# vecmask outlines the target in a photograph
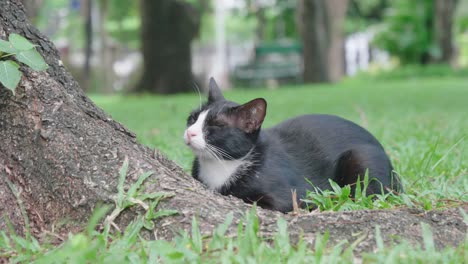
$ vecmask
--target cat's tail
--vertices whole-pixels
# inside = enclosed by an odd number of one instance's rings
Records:
[[[337,160],[336,165],[334,181],[338,183],[341,186],[350,185],[352,188],[352,193],[354,197],[356,184],[360,184],[363,188],[363,182],[367,172],[369,181],[366,193],[369,194],[376,194],[392,192],[400,193],[404,191],[398,174],[394,171],[391,163],[388,157],[384,151],[380,146],[370,145],[358,145],[342,153]],[[359,178],[360,183],[357,182]]]

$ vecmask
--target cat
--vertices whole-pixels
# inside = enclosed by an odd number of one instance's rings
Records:
[[[267,102],[261,97],[241,105],[225,99],[215,80],[211,77],[209,85],[208,101],[190,114],[187,121],[187,126],[183,137],[186,145],[190,147],[196,156],[192,168],[192,176],[204,184],[210,189],[217,191],[224,195],[232,195],[250,203],[256,203],[261,207],[286,213],[293,210],[293,200],[292,191],[295,190],[298,204],[302,207],[308,207],[301,199],[305,198],[306,192],[315,188],[323,190],[331,188],[329,178],[341,186],[351,185],[353,193],[359,177],[363,179],[367,169],[369,178],[368,194],[392,191],[401,192],[402,187],[389,159],[380,143],[368,131],[354,123],[336,116],[320,114],[299,116],[285,121],[269,129],[261,129],[267,110]]]

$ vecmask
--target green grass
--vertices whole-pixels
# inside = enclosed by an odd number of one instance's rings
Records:
[[[141,217],[129,224],[123,233],[118,232],[112,233],[108,232],[109,225],[102,232],[95,231],[97,220],[105,214],[105,209],[97,210],[85,232],[70,235],[60,246],[55,246],[45,243],[41,245],[33,238],[24,238],[14,235],[6,235],[5,231],[0,231],[0,260],[7,259],[12,263],[161,263],[355,263],[356,256],[353,251],[354,247],[360,242],[359,238],[354,241],[346,241],[333,245],[328,244],[329,233],[317,234],[313,246],[309,247],[307,243],[301,239],[296,243],[290,243],[286,221],[280,218],[277,223],[278,231],[271,242],[258,233],[260,224],[254,207],[239,223],[237,230],[234,235],[226,236],[226,232],[233,219],[232,214],[226,215],[226,221],[206,236],[202,236],[199,229],[197,219],[192,219],[192,232],[182,232],[172,241],[143,239],[139,234],[144,227],[144,221]],[[457,248],[449,247],[437,250],[434,245],[434,240],[428,226],[422,225],[423,245],[412,245],[404,240],[399,244],[388,247],[384,245],[378,226],[375,231],[377,251],[364,253],[360,257],[363,263],[465,263],[468,258],[468,239]]]
[[[102,231],[97,231],[99,222],[108,211],[108,207],[98,208],[91,217],[88,227],[82,233],[70,234],[61,245],[55,246],[46,242],[41,245],[33,236],[20,237],[13,232],[7,233],[0,230],[0,260],[7,260],[12,263],[32,262],[37,263],[182,263],[353,263],[356,258],[352,249],[361,241],[358,237],[355,241],[343,241],[334,245],[328,245],[329,234],[317,234],[312,248],[300,237],[297,243],[291,243],[285,220],[279,218],[277,222],[278,230],[273,239],[268,240],[259,234],[260,223],[254,206],[237,225],[237,233],[227,236],[226,232],[233,219],[232,213],[227,215],[224,223],[220,225],[208,235],[202,236],[197,219],[192,218],[192,228],[190,233],[183,231],[172,241],[158,240],[148,240],[139,235],[144,228],[151,230],[154,226],[146,227],[148,220],[152,220],[172,214],[173,212],[163,213],[168,210],[155,211],[155,206],[143,206],[149,200],[155,199],[151,204],[158,203],[166,194],[145,195],[139,192],[139,188],[149,174],[142,174],[138,181],[125,191],[123,186],[129,162],[125,162],[120,171],[119,187],[114,212],[129,206],[142,206],[146,211],[145,215],[138,215],[134,221],[129,224],[123,232],[118,229],[111,233],[112,220],[108,215],[103,222]],[[360,257],[363,263],[462,263],[468,259],[468,241],[455,248],[449,247],[437,250],[430,230],[426,225],[422,225],[423,244],[415,246],[405,241],[390,247],[384,245],[378,225],[375,230],[377,252],[363,253]],[[131,202],[136,196],[141,202],[137,203]],[[141,195],[147,198],[140,200]]]
[[[383,143],[403,181],[406,191],[404,195],[373,198],[365,195],[365,186],[353,200],[349,199],[349,189],[335,186],[334,190],[310,194],[309,198],[322,210],[345,210],[387,208],[406,206],[416,206],[429,209],[455,205],[467,202],[468,182],[466,148],[468,125],[468,78],[453,77],[396,80],[360,79],[351,80],[335,85],[321,85],[294,87],[283,87],[274,91],[258,89],[228,91],[224,96],[240,103],[258,97],[265,97],[269,104],[265,126],[267,127],[293,116],[309,113],[325,113],[343,116],[367,128]],[[328,245],[328,234],[318,236],[313,247],[309,248],[303,240],[295,244],[290,243],[285,221],[278,219],[278,232],[272,242],[258,234],[259,222],[254,211],[246,213],[234,236],[225,236],[226,228],[232,220],[231,216],[226,216],[226,223],[217,227],[209,236],[201,236],[196,217],[191,232],[183,232],[173,241],[147,240],[139,235],[140,231],[151,226],[152,220],[175,213],[167,210],[157,211],[157,203],[168,195],[162,193],[146,194],[140,192],[139,187],[151,172],[142,174],[138,181],[126,191],[119,185],[115,210],[103,220],[104,230],[96,231],[97,222],[107,214],[105,208],[96,211],[88,227],[82,233],[71,234],[58,246],[48,243],[46,238],[40,243],[31,236],[20,237],[10,230],[0,231],[0,262],[7,259],[11,262],[65,263],[153,263],[160,261],[167,263],[352,263],[355,258],[353,251],[356,241],[344,241],[337,245]],[[139,141],[149,146],[158,148],[188,171],[193,157],[182,141],[182,135],[188,113],[200,103],[197,95],[160,96],[129,96],[117,96],[109,97],[93,96],[94,101],[115,118],[137,134]],[[412,245],[404,241],[395,245],[383,245],[379,229],[375,230],[378,250],[361,255],[363,263],[466,263],[468,259],[468,239],[458,247],[436,250],[430,230],[423,226],[422,232],[424,237],[422,246]],[[113,218],[126,208],[140,205],[134,203],[136,198],[146,204],[146,213],[137,217],[123,232],[109,232]],[[123,182],[126,173],[125,164],[121,169],[119,182]]]

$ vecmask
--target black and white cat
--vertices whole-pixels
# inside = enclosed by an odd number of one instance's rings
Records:
[[[190,114],[184,136],[184,141],[192,150],[196,156],[193,163],[192,176],[208,187],[225,195],[232,195],[251,203],[256,202],[260,207],[286,212],[293,210],[292,190],[296,190],[298,203],[305,207],[300,201],[306,194],[307,189],[313,189],[308,180],[316,187],[323,189],[330,189],[329,178],[342,186],[349,184],[354,187],[360,174],[361,180],[368,168],[370,182],[367,193],[377,193],[402,190],[399,180],[393,170],[391,163],[382,146],[368,131],[354,123],[336,116],[328,115],[305,115],[287,120],[271,128],[262,130],[261,126],[266,114],[267,104],[261,97],[242,105],[226,100],[212,77],[210,81],[208,102]]]

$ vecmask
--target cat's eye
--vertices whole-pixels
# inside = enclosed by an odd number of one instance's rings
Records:
[[[192,124],[196,122],[196,116],[195,114],[191,114],[188,119],[187,122],[188,124]]]
[[[214,121],[215,122],[211,122],[210,126],[218,128],[222,128],[226,126],[226,124],[222,122]]]

